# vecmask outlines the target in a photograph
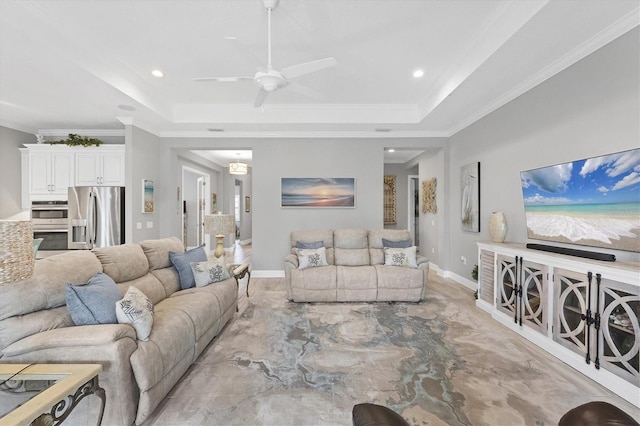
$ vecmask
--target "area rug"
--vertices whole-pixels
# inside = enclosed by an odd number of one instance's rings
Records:
[[[321,304],[293,303],[286,300],[283,279],[254,279],[251,284],[251,298],[241,300],[241,311],[196,361],[145,425],[351,425],[351,409],[357,403],[370,402],[389,406],[414,425],[554,425],[566,411],[589,400],[609,401],[631,414],[639,412],[633,406],[499,324],[475,306],[472,291],[432,274],[426,300],[418,304],[404,303],[357,304],[353,303]]]

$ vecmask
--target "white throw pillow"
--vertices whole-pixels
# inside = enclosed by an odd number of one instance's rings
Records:
[[[147,341],[152,329],[154,308],[150,300],[146,297],[142,291],[130,285],[124,297],[116,303],[116,316],[119,324],[130,324],[135,328],[138,340]]]
[[[385,266],[403,266],[408,267],[417,268],[416,255],[416,245],[408,248],[397,248],[385,247],[384,250]]]
[[[299,264],[299,269],[304,269],[312,267],[328,266],[326,258],[326,251],[325,247],[321,247],[317,249],[297,249],[297,252]]]
[[[203,287],[209,284],[226,280],[230,278],[230,275],[228,271],[224,259],[224,255],[219,258],[215,258],[204,262],[191,262],[190,264],[193,272],[196,287]]]

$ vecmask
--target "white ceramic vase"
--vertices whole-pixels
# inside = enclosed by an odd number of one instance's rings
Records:
[[[505,239],[507,231],[507,224],[505,215],[501,212],[492,212],[489,223],[489,231],[490,237],[492,242],[502,243]]]

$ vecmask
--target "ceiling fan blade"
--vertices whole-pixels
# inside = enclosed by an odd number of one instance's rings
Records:
[[[209,81],[228,82],[232,82],[244,80],[253,80],[254,78],[255,77],[238,76],[234,76],[232,77],[206,77],[194,78],[191,80],[196,81]]]
[[[296,82],[290,81],[287,86],[287,90],[290,90],[294,92],[310,98],[316,99],[320,99],[324,97],[324,95],[317,91],[301,84]]]
[[[262,106],[266,99],[269,93],[265,90],[261,88],[260,88],[254,103],[254,107],[257,108]]]
[[[280,71],[282,75],[286,78],[292,78],[304,75],[318,71],[327,68],[331,67],[337,64],[336,58],[330,57],[326,58],[304,63],[285,68]]]

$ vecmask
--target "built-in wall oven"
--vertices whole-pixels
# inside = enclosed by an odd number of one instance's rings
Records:
[[[31,216],[34,233],[34,238],[42,238],[43,240],[38,250],[45,250],[49,251],[60,250],[68,250],[68,205],[67,201],[33,201],[31,207]]]

